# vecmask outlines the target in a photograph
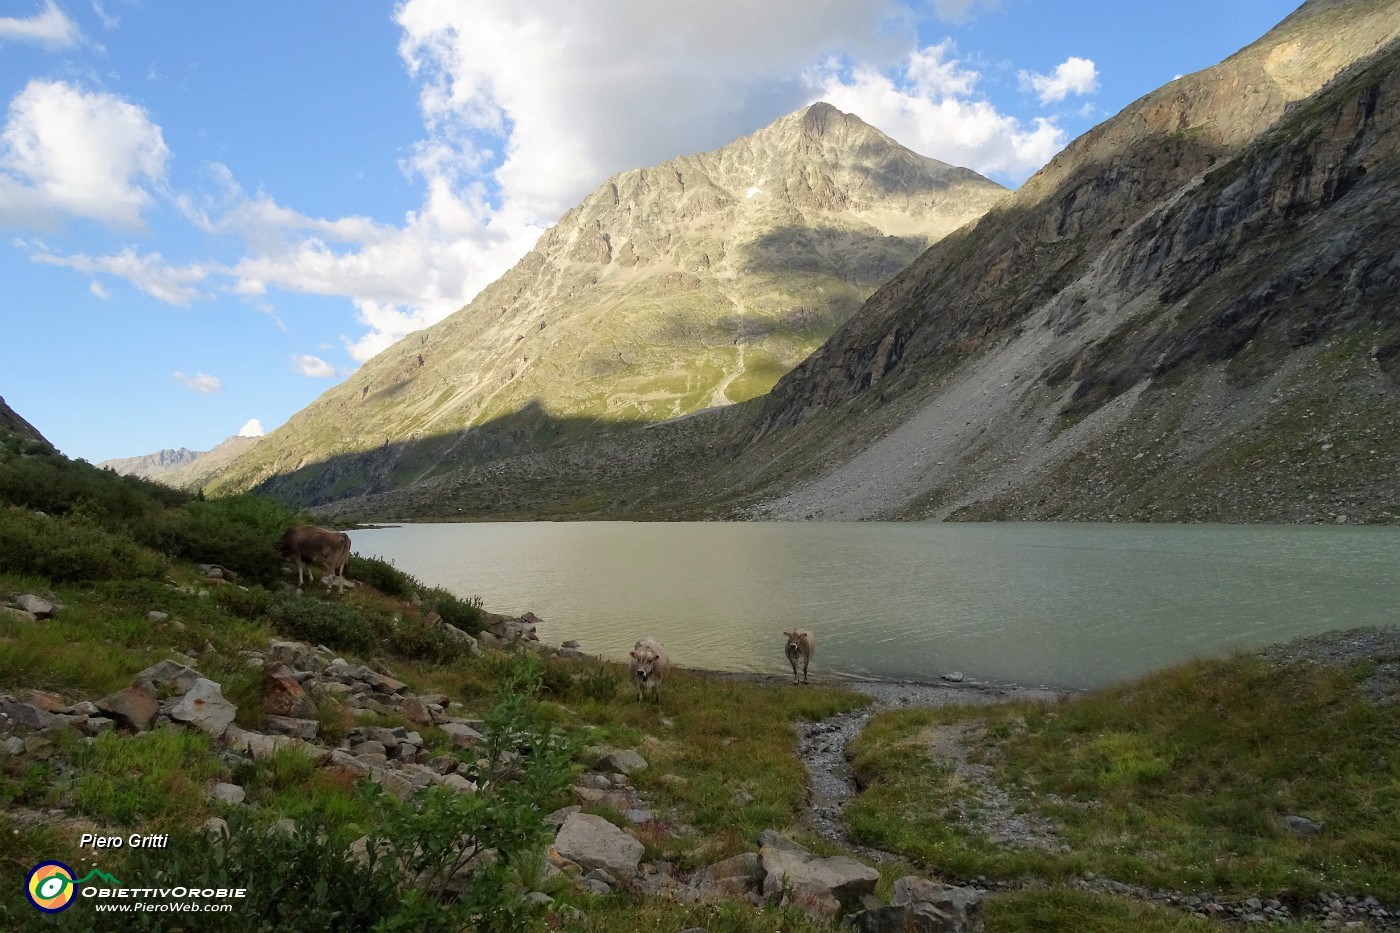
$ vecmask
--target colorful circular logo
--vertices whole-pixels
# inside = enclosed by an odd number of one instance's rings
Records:
[[[75,896],[74,874],[66,864],[56,861],[46,861],[35,866],[29,874],[26,884],[26,895],[35,908],[46,913],[57,913],[70,906]]]

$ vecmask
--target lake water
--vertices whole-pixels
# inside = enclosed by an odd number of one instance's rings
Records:
[[[1213,656],[1317,632],[1366,625],[1400,625],[1400,527],[987,523],[543,523],[414,524],[352,533],[356,553],[384,558],[423,581],[462,596],[480,596],[490,611],[541,616],[540,637],[553,643],[576,638],[584,651],[620,661],[643,635],[660,637],[676,664],[695,668],[771,672],[787,671],[782,631],[796,626],[812,630],[817,640],[814,674],[929,681],[954,670],[981,681],[1074,688],[1095,686],[1195,656]]]

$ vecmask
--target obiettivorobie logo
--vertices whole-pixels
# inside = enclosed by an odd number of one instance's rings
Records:
[[[61,861],[48,860],[35,865],[30,871],[25,883],[25,892],[31,904],[39,911],[51,914],[65,910],[79,897],[94,902],[94,909],[100,912],[183,912],[224,913],[233,911],[234,903],[208,903],[248,898],[247,888],[206,888],[194,886],[148,887],[127,887],[115,877],[94,867],[83,878],[76,878],[71,868]]]
[[[46,913],[58,913],[71,906],[78,886],[86,883],[95,877],[112,886],[121,887],[121,882],[112,876],[94,867],[83,879],[75,879],[71,868],[60,861],[46,861],[38,864],[31,870],[26,881],[26,895],[35,908]]]

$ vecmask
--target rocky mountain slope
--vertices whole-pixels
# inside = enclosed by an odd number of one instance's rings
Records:
[[[1168,520],[1390,520],[1400,514],[1394,477],[1400,462],[1400,318],[1396,313],[1397,120],[1400,116],[1400,3],[1312,0],[1258,42],[1219,65],[1168,84],[1074,143],[1000,208],[933,249],[874,296],[854,321],[778,386],[755,420],[762,435],[832,418],[852,454],[819,460],[820,468],[756,509],[759,515],[783,518],[961,517]]]
[[[880,285],[935,241],[1004,199],[1006,190],[975,173],[916,155],[848,113],[818,103],[718,150],[616,175],[560,220],[516,266],[455,315],[383,352],[230,467],[212,489],[255,487],[308,503],[415,483],[442,471],[639,423],[651,423],[756,397],[816,348]]]
[[[49,449],[54,449],[52,444],[40,434],[38,430],[15,412],[5,402],[0,396],[0,437],[16,437],[23,440],[36,442]]]
[[[1396,310],[1397,122],[1400,118],[1400,4],[1391,0],[1311,0],[1258,41],[1215,67],[1173,81],[1080,138],[996,209],[935,245],[873,295],[850,322],[760,399],[621,439],[538,453],[437,479],[414,491],[341,503],[330,510],[359,515],[585,515],[802,519],[953,518],[1280,521],[1393,521],[1400,512],[1400,317]]]

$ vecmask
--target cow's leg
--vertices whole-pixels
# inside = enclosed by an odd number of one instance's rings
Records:
[[[808,666],[810,659],[808,656],[804,656],[803,661],[803,683],[808,684]]]

